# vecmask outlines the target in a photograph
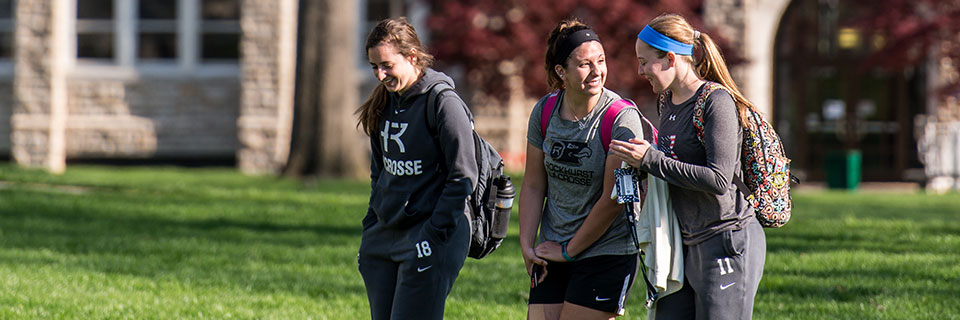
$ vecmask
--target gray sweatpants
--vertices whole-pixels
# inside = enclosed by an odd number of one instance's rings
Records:
[[[378,221],[363,231],[358,260],[358,267],[364,281],[373,320],[400,319],[443,319],[445,301],[464,262],[469,249],[470,227],[466,217],[461,215],[455,227],[437,232],[427,226],[429,219],[406,230],[391,229],[383,228]]]
[[[655,306],[655,315],[657,320],[673,319],[752,319],[754,299],[762,276],[765,259],[766,245],[764,230],[755,219],[751,219],[741,230],[723,232],[696,245],[684,246],[685,254],[685,286],[679,291],[660,299]]]

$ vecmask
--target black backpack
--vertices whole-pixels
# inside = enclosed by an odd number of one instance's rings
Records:
[[[466,207],[471,227],[470,246],[468,256],[477,259],[483,258],[498,248],[506,236],[510,218],[515,191],[509,177],[503,173],[503,162],[500,154],[473,129],[476,160],[479,174],[475,188],[471,195],[466,198],[467,203]],[[454,92],[453,88],[442,82],[432,86],[427,97],[427,123],[435,139],[438,139],[437,117],[438,109],[437,102],[440,95],[449,91]],[[473,116],[469,109],[464,109],[473,127]]]

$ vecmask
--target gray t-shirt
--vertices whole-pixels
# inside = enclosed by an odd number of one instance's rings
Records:
[[[672,95],[668,93],[661,113],[657,150],[650,149],[641,161],[640,169],[665,180],[669,183],[671,201],[677,216],[684,244],[694,245],[727,230],[739,229],[743,222],[753,217],[753,209],[746,201],[733,182],[734,176],[740,171],[741,129],[733,99],[727,91],[717,90],[710,94],[704,105],[704,142],[700,143],[693,123],[696,101],[706,86],[702,86],[693,96],[679,104],[672,104]]]
[[[596,107],[581,121],[586,124],[582,130],[577,121],[565,120],[558,116],[564,94],[559,96],[548,122],[546,137],[541,134],[541,116],[546,97],[542,98],[535,106],[529,118],[527,139],[530,144],[544,151],[544,166],[547,178],[547,195],[540,225],[539,242],[549,241],[558,242],[569,241],[580,227],[595,204],[603,194],[603,172],[607,155],[601,143],[600,126],[604,114],[612,103],[622,98],[614,92],[604,88]],[[626,214],[621,213],[606,232],[586,250],[579,254],[578,259],[603,255],[623,255],[636,253],[637,249],[633,243]],[[643,137],[639,110],[631,107],[620,110],[614,122],[611,138],[625,141],[635,137]]]

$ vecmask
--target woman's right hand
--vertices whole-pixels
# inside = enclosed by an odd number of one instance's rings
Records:
[[[633,138],[626,142],[614,139],[611,142],[609,148],[611,154],[625,162],[631,166],[639,168],[643,158],[651,146],[647,141],[641,139]]]
[[[531,247],[532,248],[523,248],[522,253],[526,269],[528,275],[532,276],[532,270],[534,265],[538,265],[542,266],[541,270],[543,270],[538,276],[537,283],[540,283],[544,280],[547,273],[547,269],[546,267],[548,262],[546,260],[542,259],[535,254],[535,250]]]

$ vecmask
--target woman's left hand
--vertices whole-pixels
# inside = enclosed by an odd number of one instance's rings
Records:
[[[549,261],[558,262],[566,262],[562,254],[562,248],[561,244],[554,242],[547,241],[542,243],[541,243],[535,248],[535,252],[537,256],[541,258]]]
[[[611,141],[609,150],[611,151],[613,155],[630,165],[636,168],[640,168],[641,161],[651,146],[648,142],[642,139],[633,138],[626,142],[614,139]]]

